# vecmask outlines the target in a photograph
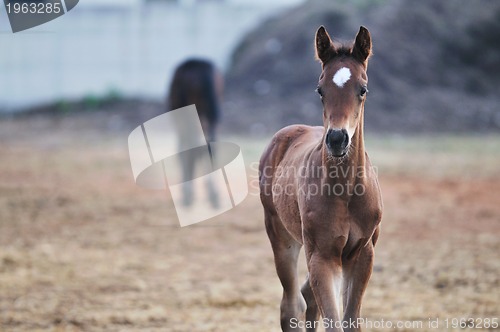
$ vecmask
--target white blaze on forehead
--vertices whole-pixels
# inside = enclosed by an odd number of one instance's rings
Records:
[[[346,67],[342,67],[337,71],[333,77],[333,81],[338,87],[342,88],[346,82],[350,79],[351,75],[350,69]]]

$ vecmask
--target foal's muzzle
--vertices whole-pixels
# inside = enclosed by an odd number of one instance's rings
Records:
[[[347,151],[347,148],[349,144],[349,135],[345,129],[336,130],[332,129],[328,129],[326,136],[325,143],[330,153],[335,157],[341,157],[345,155]]]

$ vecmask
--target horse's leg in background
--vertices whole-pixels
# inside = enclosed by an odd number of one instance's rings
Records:
[[[180,160],[182,169],[182,178],[183,182],[182,186],[183,204],[185,206],[189,206],[193,203],[194,197],[194,192],[193,187],[191,181],[193,180],[196,157],[193,149],[189,151],[185,152]]]
[[[297,264],[298,257],[302,245],[293,238],[284,227],[276,213],[266,210],[265,217],[266,230],[272,246],[277,273],[283,287],[283,295],[281,303],[281,313],[280,317],[281,325],[283,331],[302,331],[298,326],[300,321],[304,321],[305,317],[306,304],[301,292],[298,279]]]
[[[343,320],[348,322],[355,321],[359,318],[362,298],[366,288],[372,272],[374,253],[374,246],[371,240],[367,245],[362,248],[357,257],[346,261],[343,264],[344,284],[343,288],[344,300],[344,316]],[[362,331],[360,327],[352,329],[347,328],[343,331],[355,332],[356,331]]]
[[[219,208],[219,197],[217,188],[209,176],[206,182],[206,189],[209,196],[210,202],[213,208]],[[209,123],[203,127],[206,137],[208,143],[215,142],[215,135],[216,123],[207,122]],[[208,146],[212,167],[215,163],[214,159],[216,158],[215,151],[209,144]]]
[[[301,291],[304,298],[307,304],[306,317],[306,322],[311,322],[305,326],[311,326],[311,328],[306,328],[306,332],[315,332],[316,330],[314,323],[319,320],[320,316],[319,310],[311,287],[309,279],[309,274],[306,280],[303,285]]]

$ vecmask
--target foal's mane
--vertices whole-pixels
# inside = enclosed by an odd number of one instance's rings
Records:
[[[351,57],[356,60],[362,64],[364,63],[358,60],[352,53],[354,45],[354,41],[346,41],[332,40],[333,45],[333,49],[331,49],[331,51],[330,56],[328,60],[325,64],[329,62],[334,59],[340,58]]]
[[[343,42],[335,40],[333,43],[335,50],[335,56],[348,56],[352,55],[353,44],[352,40],[351,42]]]

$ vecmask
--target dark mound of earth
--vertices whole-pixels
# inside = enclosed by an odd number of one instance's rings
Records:
[[[477,1],[457,0],[442,1],[434,0],[413,1],[409,0],[363,1],[325,1],[311,0],[296,8],[271,19],[261,25],[244,39],[234,53],[231,66],[227,74],[227,92],[224,117],[225,127],[238,132],[245,131],[256,134],[272,132],[285,125],[296,123],[321,124],[322,112],[320,100],[314,91],[320,72],[320,64],[314,60],[314,34],[319,25],[324,25],[333,37],[340,41],[353,39],[361,24],[366,26],[372,34],[373,52],[368,71],[370,92],[366,103],[365,118],[368,131],[388,133],[425,132],[491,132],[500,129],[499,96],[496,90],[500,83],[500,2],[484,0]]]

